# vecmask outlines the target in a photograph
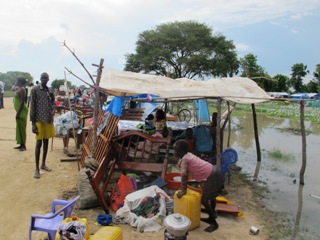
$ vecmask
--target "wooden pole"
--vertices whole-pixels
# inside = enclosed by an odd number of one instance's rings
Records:
[[[227,146],[229,149],[230,145],[231,129],[231,118],[230,105],[229,101],[227,101],[228,113],[228,135]]]
[[[75,131],[74,126],[73,120],[73,116],[72,112],[73,113],[71,105],[70,96],[71,98],[69,88],[66,76],[66,72],[64,72],[65,82],[64,82],[66,89],[68,97],[68,102],[70,114],[71,117],[72,129],[73,136],[76,148],[76,156],[78,168],[78,171],[80,171],[80,164],[79,160],[80,160],[78,155],[77,140]]]
[[[103,67],[104,59],[101,59],[100,62],[99,66],[98,66],[96,83],[94,87],[95,100],[94,101],[94,111],[93,130],[93,139],[91,147],[91,157],[94,158],[95,158],[96,149],[97,141],[97,128],[99,104],[100,99],[99,94],[99,87],[102,71]]]
[[[304,117],[304,108],[305,104],[304,100],[301,100],[300,103],[300,123],[301,127],[302,145],[302,165],[300,171],[300,184],[303,185],[304,185],[304,175],[306,167],[306,136],[305,132]]]
[[[219,169],[221,165],[221,151],[220,153],[221,148],[221,144],[222,144],[220,140],[221,130],[220,126],[221,112],[221,104],[222,100],[223,99],[219,98],[217,100],[217,118],[216,135],[216,150],[217,148],[216,159],[217,159],[216,162],[217,168]]]
[[[257,120],[256,116],[255,105],[253,104],[251,104],[252,108],[253,119],[254,129],[254,133],[256,145],[257,159],[258,162],[261,162],[261,152],[259,138],[258,131]]]

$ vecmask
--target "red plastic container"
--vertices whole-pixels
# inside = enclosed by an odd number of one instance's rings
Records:
[[[167,173],[165,177],[165,180],[167,183],[166,187],[173,190],[177,190],[180,189],[181,182],[181,178],[180,179],[180,181],[174,180],[175,177],[182,177],[180,172],[176,172],[174,173]],[[188,177],[188,181],[192,180],[192,178],[190,177]]]
[[[181,173],[177,172],[175,173],[170,173],[166,174],[165,179],[165,180],[167,183],[166,187],[173,190],[178,190],[180,188],[181,182],[182,181],[174,181],[173,179],[174,177],[178,177],[181,176]]]

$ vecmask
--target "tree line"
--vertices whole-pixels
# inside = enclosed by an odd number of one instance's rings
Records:
[[[287,76],[280,74],[271,77],[264,68],[258,64],[257,56],[252,53],[247,54],[242,58],[238,58],[235,45],[232,40],[228,40],[226,37],[219,33],[214,34],[212,30],[208,25],[194,21],[179,21],[161,24],[152,29],[144,31],[139,34],[136,44],[135,53],[128,53],[125,55],[126,61],[124,70],[143,73],[161,75],[173,78],[181,78],[186,77],[192,79],[203,80],[214,77],[230,77],[237,76],[248,77],[257,82],[260,87],[269,92],[320,92],[320,64],[317,64],[313,73],[313,79],[305,85],[303,80],[310,72],[307,66],[302,63],[296,63],[291,68],[291,76]],[[9,90],[14,83],[17,75],[22,75],[32,82],[33,80],[29,73],[19,72],[8,72],[6,73],[0,73],[0,80],[6,83],[5,89]],[[64,84],[64,80],[57,79],[51,82],[51,88],[57,88]],[[68,82],[69,88],[74,88],[70,82]]]

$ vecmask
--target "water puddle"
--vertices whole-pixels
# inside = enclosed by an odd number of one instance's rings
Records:
[[[289,214],[291,223],[290,230],[294,239],[320,239],[319,217],[320,213],[320,195],[320,190],[319,186],[320,178],[319,172],[320,166],[319,156],[320,136],[320,125],[307,122],[305,123],[305,127],[308,134],[306,138],[307,142],[307,163],[304,178],[305,186],[299,184],[300,171],[302,164],[302,137],[295,131],[300,128],[300,123],[289,119],[280,119],[272,118],[262,115],[257,115],[259,137],[262,156],[261,164],[257,166],[257,159],[253,125],[252,114],[246,116],[240,117],[232,117],[230,147],[234,148],[238,152],[239,158],[237,165],[243,168],[241,170],[253,178],[256,173],[258,180],[266,183],[270,191],[270,196],[265,201],[266,206],[273,211],[283,211]],[[282,157],[276,158],[277,154]],[[227,139],[227,135],[225,135],[225,140]]]

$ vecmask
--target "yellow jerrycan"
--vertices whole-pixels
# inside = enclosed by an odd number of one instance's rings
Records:
[[[195,191],[188,188],[187,189],[187,193],[183,197],[179,199],[176,194],[181,190],[177,190],[174,195],[174,213],[179,213],[189,218],[191,222],[191,224],[188,230],[190,231],[200,226],[201,205],[201,195],[200,193]]]

